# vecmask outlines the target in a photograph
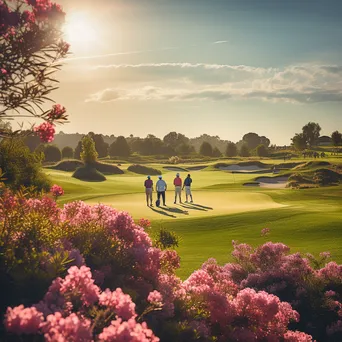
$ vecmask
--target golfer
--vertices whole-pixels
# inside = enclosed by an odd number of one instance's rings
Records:
[[[188,201],[188,197],[189,195],[191,200],[190,203],[193,203],[193,199],[191,191],[191,187],[192,181],[190,174],[189,173],[187,177],[184,181],[183,188],[183,190],[185,186],[186,196],[186,204]]]
[[[160,202],[160,197],[162,197],[163,201],[163,205],[166,206],[165,199],[165,193],[167,189],[167,185],[165,181],[162,178],[162,176],[158,176],[159,179],[156,184],[157,198]]]
[[[175,194],[175,199],[174,204],[176,204],[177,198],[178,195],[179,199],[179,203],[182,203],[181,197],[182,185],[182,180],[179,173],[177,173],[176,176],[175,180],[174,178]]]
[[[149,206],[149,202],[150,200],[150,204],[151,208],[153,206],[152,201],[153,183],[150,176],[147,176],[147,178],[144,183],[146,196],[146,200],[147,206]]]

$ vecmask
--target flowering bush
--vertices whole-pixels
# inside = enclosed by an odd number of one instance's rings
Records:
[[[341,295],[342,267],[333,262],[327,263],[330,254],[323,252],[317,260],[310,255],[303,257],[299,254],[289,254],[289,248],[281,243],[268,243],[256,248],[243,244],[234,243],[233,256],[236,262],[221,266],[212,258],[183,282],[174,274],[180,263],[178,254],[169,248],[159,249],[141,226],[137,225],[128,214],[103,205],[90,206],[80,201],[69,203],[61,208],[49,197],[28,198],[7,192],[0,202],[1,264],[2,285],[7,297],[1,299],[1,309],[5,316],[6,339],[15,341],[18,334],[23,341],[31,341],[34,337],[44,336],[46,341],[187,341],[269,341],[310,342],[314,338],[320,341],[341,341],[342,315]]]
[[[64,194],[64,190],[59,186],[55,184],[56,185],[53,185],[50,189],[50,191],[55,199],[56,199]]]
[[[43,110],[42,106],[52,91],[56,89],[57,82],[54,78],[54,73],[60,69],[58,61],[68,54],[69,45],[62,40],[61,27],[64,21],[65,14],[60,6],[50,0],[1,0],[0,5],[0,101],[0,119],[5,120],[21,117],[23,112],[29,117],[45,121],[34,129],[45,143],[52,141],[55,131],[53,124],[67,120],[65,108],[60,105],[54,105],[50,110]],[[0,136],[12,135],[6,130],[0,129]]]

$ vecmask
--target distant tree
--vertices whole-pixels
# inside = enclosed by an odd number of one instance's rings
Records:
[[[40,144],[35,148],[34,152],[38,154],[44,154],[45,149],[46,145],[41,143],[42,144]],[[44,160],[44,156],[43,155],[42,160]]]
[[[233,157],[237,156],[238,153],[236,144],[232,143],[234,142],[229,142],[227,145],[226,151],[225,154],[227,157]]]
[[[61,160],[62,156],[60,149],[55,145],[46,145],[44,151],[45,159],[43,159],[47,162],[56,162]]]
[[[182,143],[182,144],[176,147],[176,149],[175,149],[178,155],[188,155],[194,152],[194,147],[188,143]]]
[[[292,144],[295,149],[299,151],[305,150],[307,147],[307,142],[305,137],[303,133],[298,133],[300,134],[295,134],[295,136],[290,140],[292,140]]]
[[[96,134],[92,132],[89,132],[88,135],[93,139],[95,144],[95,148],[98,154],[99,159],[100,158],[103,158],[108,156],[108,149],[109,145],[104,140],[103,135],[100,134]]]
[[[256,155],[260,157],[267,157],[268,155],[268,150],[266,146],[262,144],[258,146],[257,145],[256,151]]]
[[[207,142],[203,142],[200,148],[200,154],[204,156],[212,156],[213,154],[213,150],[211,145]]]
[[[109,148],[109,153],[111,157],[117,156],[126,157],[130,155],[131,153],[131,151],[126,139],[122,136],[119,136],[111,145]]]
[[[243,144],[245,145],[242,145],[240,150],[239,155],[242,157],[248,157],[250,156],[250,152],[247,144]]]
[[[36,134],[32,133],[30,135],[29,131],[25,131],[24,134],[24,141],[25,145],[29,148],[31,152],[35,151],[37,147],[41,144],[41,139]]]
[[[342,134],[338,131],[334,131],[331,136],[332,140],[334,146],[338,146],[341,145],[342,141]]]
[[[217,157],[218,158],[222,156],[222,154],[220,150],[216,147],[214,147],[212,152],[212,156],[215,157]]]
[[[77,159],[81,159],[82,145],[82,138],[78,143],[74,151],[74,158]]]
[[[251,150],[255,149],[259,144],[260,146],[261,140],[258,134],[250,132],[250,133],[245,134],[242,139],[247,145],[248,149]]]
[[[305,139],[305,140],[309,147],[312,147],[317,141],[320,135],[321,128],[319,124],[318,123],[310,122],[302,128],[303,136]]]
[[[189,142],[189,138],[188,138],[184,135],[180,133],[175,132],[171,132],[164,136],[163,141],[166,145],[169,145],[175,148],[176,148],[181,145],[190,143]]]
[[[74,156],[74,151],[71,147],[67,146],[62,149],[62,158],[69,159],[73,158]]]
[[[266,138],[268,137],[262,136],[260,138],[260,144],[263,145],[267,148],[270,146],[270,139]]]
[[[95,144],[92,138],[88,136],[84,136],[82,140],[82,151],[80,155],[81,158],[85,164],[91,164],[96,162],[97,161],[98,153],[97,153],[95,148]]]

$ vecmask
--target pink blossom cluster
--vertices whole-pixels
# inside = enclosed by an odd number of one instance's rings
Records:
[[[59,120],[63,118],[66,111],[65,107],[64,107],[59,104],[57,104],[53,106],[51,111],[48,114],[49,119],[53,121],[55,120]]]
[[[104,306],[111,308],[115,311],[118,316],[125,320],[128,320],[137,316],[135,312],[135,305],[129,295],[123,293],[123,291],[119,288],[112,292],[108,289],[107,289],[99,295],[99,303]]]
[[[43,122],[43,123],[39,125],[34,128],[35,131],[39,136],[42,141],[48,143],[53,141],[55,133],[55,129],[53,124],[49,122]]]
[[[155,305],[162,305],[163,301],[163,297],[161,293],[159,291],[153,290],[155,291],[150,292],[147,298],[147,301]]]
[[[62,187],[55,184],[56,185],[53,185],[50,189],[50,191],[55,198],[62,196],[64,193],[64,191]]]
[[[270,229],[269,228],[265,228],[261,230],[261,236],[265,236],[269,234],[270,233]]]
[[[147,229],[151,227],[151,222],[150,220],[145,218],[141,218],[138,222],[138,225],[145,229]]]

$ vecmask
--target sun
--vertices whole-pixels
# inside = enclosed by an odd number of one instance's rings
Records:
[[[63,30],[65,36],[65,40],[71,44],[72,49],[77,49],[90,48],[97,40],[98,36],[95,24],[86,13],[80,12],[76,12],[68,15]]]

